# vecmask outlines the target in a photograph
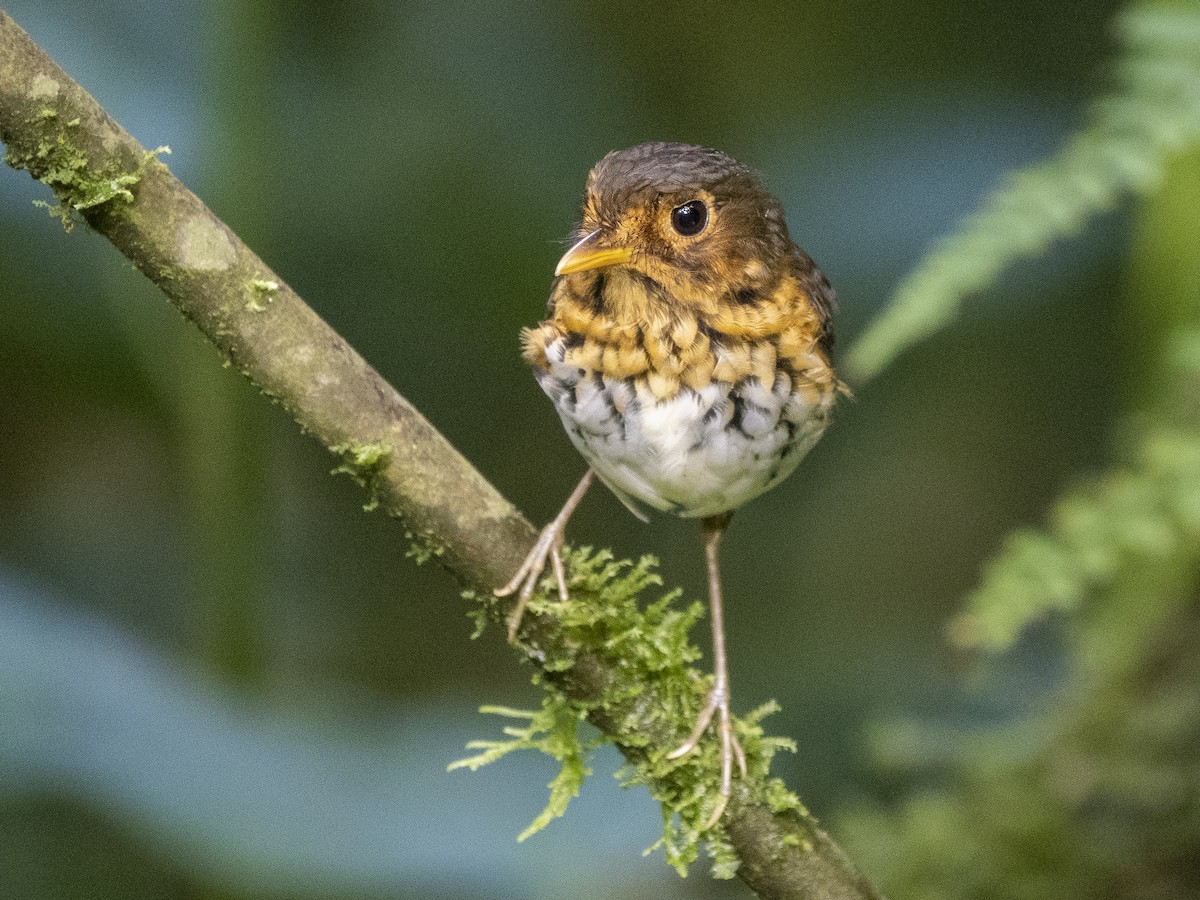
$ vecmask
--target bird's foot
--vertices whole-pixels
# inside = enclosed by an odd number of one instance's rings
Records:
[[[713,812],[703,827],[707,829],[715,825],[723,813],[731,795],[733,762],[735,758],[742,777],[746,777],[747,769],[745,754],[733,731],[729,702],[729,691],[724,683],[716,683],[710,691],[706,703],[697,720],[694,730],[682,744],[666,756],[670,759],[680,758],[694,750],[716,714],[719,713],[717,728],[721,751],[721,779],[719,799]]]
[[[560,597],[564,602],[569,599],[561,553],[564,522],[556,518],[543,529],[533,548],[509,583],[493,592],[498,597],[507,597],[518,591],[517,605],[508,620],[508,639],[510,643],[514,642],[528,601],[535,589],[549,559],[553,569]]]
[[[541,532],[533,548],[509,583],[493,592],[498,597],[505,597],[519,591],[516,606],[509,618],[508,627],[508,641],[514,644],[527,602],[533,593],[549,558],[552,564],[560,598],[565,602],[569,599],[561,551],[566,524],[592,482],[594,474],[592,470],[588,469],[558,514]]]

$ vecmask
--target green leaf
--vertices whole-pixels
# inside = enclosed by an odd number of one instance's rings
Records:
[[[1142,5],[1133,7],[1118,19],[1116,29],[1122,45],[1115,92],[1093,105],[1091,126],[1074,136],[1056,157],[1006,176],[997,190],[951,234],[941,240],[900,284],[888,305],[851,349],[844,369],[850,381],[860,383],[877,375],[903,351],[947,325],[956,316],[963,299],[994,284],[1001,272],[1015,261],[1040,254],[1056,240],[1076,233],[1092,218],[1111,207],[1125,194],[1146,192],[1159,184],[1167,158],[1200,139],[1200,37],[1195,10]]]

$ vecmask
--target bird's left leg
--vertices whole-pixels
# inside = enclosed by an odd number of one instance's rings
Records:
[[[508,624],[508,638],[510,643],[514,641],[521,622],[526,604],[532,594],[549,558],[553,567],[560,597],[565,602],[568,598],[563,564],[560,551],[567,522],[589,487],[595,473],[589,468],[558,514],[542,531],[532,550],[508,584],[493,591],[498,598],[508,596],[519,590],[517,605],[510,616]]]
[[[690,736],[677,748],[668,755],[667,759],[675,759],[683,756],[695,749],[714,716],[719,713],[718,725],[721,753],[721,772],[720,799],[704,828],[712,827],[722,815],[731,793],[733,762],[735,758],[743,778],[747,771],[745,753],[733,732],[730,709],[730,696],[724,637],[723,611],[718,558],[718,544],[731,518],[731,513],[705,518],[702,522],[709,584],[714,656],[714,680],[705,705]]]

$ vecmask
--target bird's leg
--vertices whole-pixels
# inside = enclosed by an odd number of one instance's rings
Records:
[[[722,815],[731,793],[733,760],[736,758],[741,774],[745,777],[747,770],[744,751],[733,732],[730,710],[730,693],[725,648],[722,597],[719,572],[718,544],[731,518],[730,513],[703,519],[703,527],[710,599],[714,657],[714,680],[705,705],[690,736],[677,748],[668,755],[667,759],[675,759],[683,756],[695,749],[715,714],[719,713],[718,729],[721,751],[721,771],[720,800],[704,828],[712,827]]]
[[[560,551],[567,522],[585,494],[593,479],[593,471],[589,468],[558,514],[542,531],[533,548],[509,583],[493,592],[498,597],[508,596],[519,590],[517,604],[509,619],[508,626],[508,640],[514,642],[528,600],[532,594],[549,558],[552,563],[560,597],[565,602],[568,598],[564,569]]]

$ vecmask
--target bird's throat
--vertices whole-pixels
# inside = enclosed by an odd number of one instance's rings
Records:
[[[578,279],[563,278],[555,288],[552,318],[524,334],[526,360],[545,371],[559,358],[564,365],[612,379],[634,379],[647,385],[657,399],[669,399],[685,388],[698,389],[713,379],[734,384],[748,377],[757,377],[769,390],[781,373],[797,383],[810,383],[821,393],[835,384],[827,358],[816,342],[817,318],[800,284],[793,282],[776,286],[769,296],[702,305],[676,299],[646,277],[613,268]]]

